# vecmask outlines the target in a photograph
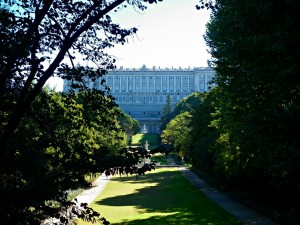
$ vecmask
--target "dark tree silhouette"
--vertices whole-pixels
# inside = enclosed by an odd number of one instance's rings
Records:
[[[54,198],[56,190],[70,186],[72,182],[79,183],[83,173],[89,170],[102,170],[114,165],[109,165],[108,160],[100,160],[104,151],[98,151],[97,155],[89,156],[96,149],[104,150],[96,144],[101,139],[99,133],[103,135],[109,131],[116,132],[111,137],[115,137],[116,141],[111,141],[111,145],[115,145],[115,149],[120,148],[119,144],[122,138],[118,136],[118,127],[115,119],[118,113],[113,108],[117,106],[107,91],[93,89],[89,89],[87,84],[88,80],[94,81],[105,74],[108,69],[113,69],[115,59],[105,53],[105,49],[113,47],[117,44],[125,44],[127,37],[136,33],[136,28],[124,29],[113,22],[109,12],[117,12],[127,5],[134,7],[138,10],[145,10],[148,3],[157,3],[157,1],[127,0],[106,0],[84,1],[62,0],[5,0],[0,3],[0,158],[0,177],[1,187],[0,192],[3,197],[0,206],[0,220],[2,224],[35,224],[42,211],[46,213],[51,213],[42,203],[46,200]],[[62,94],[60,98],[53,99],[42,92],[45,83],[52,75],[73,81],[69,95]],[[80,67],[73,66],[77,57],[81,57],[85,61],[94,63],[94,68]],[[89,160],[100,162],[106,165],[96,165],[85,167]],[[76,97],[75,90],[83,93],[83,103]],[[112,157],[124,157],[125,153],[118,156],[110,153]],[[45,182],[41,192],[37,187]],[[47,182],[52,182],[47,190]],[[76,169],[71,169],[76,164]],[[65,179],[69,176],[70,180]]]

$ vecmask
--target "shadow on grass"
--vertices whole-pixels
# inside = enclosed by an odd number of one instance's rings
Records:
[[[147,133],[143,134],[139,134],[132,138],[135,139],[134,143],[137,144],[144,145],[146,142],[147,140],[151,147],[151,145],[158,145],[159,143],[159,138],[158,134],[152,133]]]
[[[228,213],[212,202],[187,181],[180,173],[180,172],[174,169],[169,169],[168,171],[160,170],[162,172],[149,173],[144,176],[137,179],[133,177],[113,178],[121,182],[130,183],[134,189],[134,184],[149,183],[150,185],[144,188],[136,189],[134,193],[112,197],[95,202],[95,204],[110,206],[118,208],[116,207],[132,206],[142,211],[142,216],[135,219],[124,218],[121,223],[113,223],[116,225],[157,225],[161,224],[168,225],[178,225],[183,224],[187,225],[208,224],[214,225],[217,224],[243,224]]]
[[[204,216],[200,217],[202,218],[196,217],[193,214],[181,212],[173,215],[163,216],[155,216],[145,219],[140,219],[132,221],[128,221],[124,220],[123,222],[119,223],[115,223],[112,225],[164,225],[203,225],[221,225],[219,224],[226,225],[234,225],[243,224],[235,221],[230,222],[226,221],[216,221],[218,220],[213,221],[209,218],[207,218]]]

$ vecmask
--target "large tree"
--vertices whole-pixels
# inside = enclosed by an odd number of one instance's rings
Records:
[[[174,118],[166,125],[166,129],[162,132],[161,138],[163,143],[166,144],[172,145],[172,146],[178,153],[180,157],[190,158],[189,157],[189,150],[191,142],[191,141],[189,133],[191,130],[191,121],[192,115],[188,112],[182,112],[182,113],[178,115]]]
[[[120,124],[123,130],[127,135],[127,140],[130,141],[132,136],[133,135],[138,134],[136,133],[140,132],[140,126],[139,122],[135,119],[133,119],[130,115],[126,114],[120,109],[120,114],[119,118]]]
[[[119,159],[111,161],[125,163],[118,152],[125,144],[124,135],[119,128],[116,106],[108,88],[99,90],[88,88],[88,81],[93,81],[106,74],[106,70],[114,68],[114,59],[105,53],[105,49],[112,47],[116,44],[124,44],[128,36],[134,34],[138,29],[123,29],[112,21],[109,12],[121,10],[127,4],[139,10],[145,10],[144,2],[152,3],[157,1],[125,0],[75,1],[71,0],[13,0],[0,2],[0,156],[1,191],[2,198],[0,208],[1,215],[0,219],[2,224],[33,224],[47,212],[46,200],[60,198],[63,191],[81,183],[84,173],[94,171],[102,171],[110,166],[121,166],[116,164],[112,165],[104,159],[117,157]],[[50,96],[41,92],[44,85],[51,76],[56,76],[73,81],[70,93],[59,96]],[[93,68],[75,67],[78,58],[94,64]]]
[[[174,117],[180,114],[181,113],[186,112],[186,111],[191,113],[195,111],[198,108],[202,101],[203,93],[198,92],[194,92],[182,99],[177,103],[176,104],[174,109],[172,113],[173,117]]]
[[[117,114],[114,108],[105,111],[95,109],[90,103],[86,94],[77,95],[72,98],[62,94],[42,92],[36,99],[21,122],[14,135],[14,141],[10,143],[9,150],[15,152],[1,164],[1,187],[0,192],[3,197],[0,204],[0,224],[34,224],[41,218],[57,209],[50,204],[53,200],[60,202],[65,202],[65,194],[67,190],[86,185],[84,177],[87,173],[96,172],[102,172],[106,169],[110,169],[111,164],[107,162],[109,158],[116,157],[121,154],[120,150],[126,146],[124,135],[118,127]],[[112,100],[107,98],[108,102]]]
[[[300,172],[299,162],[300,158],[299,149],[300,100],[299,57],[299,43],[300,33],[298,27],[300,23],[298,12],[300,8],[299,1],[293,0],[240,1],[236,0],[216,0],[211,19],[207,29],[206,40],[212,56],[211,65],[216,71],[215,81],[218,87],[217,112],[219,119],[214,125],[221,132],[217,141],[220,152],[216,157],[221,170],[228,171],[229,179],[238,180],[237,184],[246,188],[251,184],[252,188],[271,188],[281,190],[281,199],[288,196],[289,205],[298,198],[292,198],[286,193],[293,193],[299,197],[299,180],[296,175]]]
[[[181,157],[185,157],[188,161],[190,158],[190,153],[191,139],[190,133],[192,125],[192,115],[196,112],[202,101],[203,93],[195,92],[180,100],[175,106],[174,110],[170,111],[167,115],[168,120],[165,120],[165,127],[162,131],[162,143],[170,145],[175,149],[177,149],[177,151]]]
[[[79,56],[84,60],[92,62],[96,65],[97,72],[84,74],[93,78],[103,75],[106,69],[113,69],[114,59],[105,53],[105,49],[119,43],[124,44],[127,36],[135,33],[137,29],[123,29],[117,24],[113,23],[109,13],[114,10],[121,10],[125,3],[141,10],[146,9],[141,0],[104,0],[94,1],[52,0],[48,1],[38,0],[12,1],[2,1],[0,11],[1,59],[0,94],[3,100],[1,104],[1,147],[0,153],[3,159],[7,143],[11,139],[21,120],[28,109],[48,79],[55,74],[56,76],[83,82],[82,72],[74,67],[74,59]],[[157,1],[144,1],[152,3]],[[66,63],[67,58],[70,63]]]
[[[215,117],[216,111],[216,101],[218,94],[218,89],[214,88],[207,93],[202,95],[201,102],[197,108],[192,114],[191,129],[190,135],[189,139],[194,140],[191,144],[190,149],[190,155],[193,167],[209,173],[213,173],[214,168],[215,164],[215,151],[214,147],[216,140],[218,136],[218,128],[213,125],[220,118]]]
[[[160,128],[162,132],[165,129],[167,124],[174,118],[180,114],[184,112],[192,112],[197,109],[201,102],[201,98],[202,94],[199,92],[193,92],[188,96],[182,99],[178,102],[176,104],[172,109],[172,105],[171,98],[168,94],[166,101],[166,103],[162,110],[163,116],[162,114],[161,120],[161,124]]]

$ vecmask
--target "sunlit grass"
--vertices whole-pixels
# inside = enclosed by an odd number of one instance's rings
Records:
[[[137,134],[132,136],[132,142],[133,146],[134,144],[138,145],[136,144],[144,145],[146,142],[147,139],[148,143],[152,144],[153,145],[158,145],[159,140],[157,139],[159,138],[157,134],[148,133],[144,134],[143,133],[139,133]]]
[[[136,178],[135,176],[125,177],[114,177],[111,182],[107,185],[102,194],[97,197],[90,206],[99,213],[113,224],[122,225],[191,225],[207,224],[214,225],[220,224],[229,225],[244,224],[219,207],[212,202],[200,192],[185,179],[176,168],[160,168],[155,171],[148,173],[144,176]],[[78,225],[84,225],[89,224],[81,221]]]

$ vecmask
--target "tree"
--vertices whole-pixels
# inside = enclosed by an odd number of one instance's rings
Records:
[[[131,140],[132,135],[133,135],[137,134],[140,130],[140,126],[138,121],[132,118],[130,115],[126,114],[120,109],[121,112],[119,117],[118,119],[121,127],[126,134],[127,136],[127,141],[130,142]]]
[[[161,136],[162,138],[162,142],[165,144],[169,144],[173,146],[177,151],[180,157],[184,157],[189,158],[189,148],[191,143],[191,139],[189,137],[189,133],[191,130],[191,121],[192,115],[188,112],[184,112],[178,115],[168,123],[165,130],[164,129]]]
[[[213,10],[217,8],[217,6],[215,2],[215,0],[199,0],[199,3],[201,4],[197,5],[196,4],[196,9],[198,10],[207,8],[205,9],[211,9]]]
[[[174,117],[178,115],[183,112],[194,112],[198,108],[202,101],[203,93],[198,92],[194,92],[182,99],[176,104],[174,109],[172,113]]]
[[[161,121],[160,129],[161,131],[165,129],[166,125],[172,118],[172,103],[170,95],[167,95],[166,99],[166,103],[162,110],[162,114]]]
[[[190,125],[191,119],[185,114],[191,115],[195,112],[201,103],[203,94],[199,92],[195,92],[182,99],[176,104],[174,109],[167,114],[168,116],[166,122],[167,122],[164,126],[164,122],[161,127],[165,126],[165,130],[162,130],[162,136],[164,144],[169,144],[174,145],[171,147],[175,147],[182,150],[180,152],[181,157],[186,157],[190,158],[189,150],[190,140],[190,136],[188,130],[190,130]],[[176,140],[176,137],[171,129],[176,129],[175,124],[179,126],[183,131],[184,135],[180,135],[180,140]],[[170,109],[166,103],[165,109]],[[183,119],[187,119],[187,122],[182,121]]]
[[[93,81],[106,74],[106,70],[114,68],[114,59],[105,53],[105,49],[112,47],[116,44],[124,44],[128,36],[134,34],[138,29],[123,29],[117,24],[113,23],[109,13],[114,10],[121,10],[125,3],[141,10],[145,9],[145,4],[138,0],[108,0],[92,1],[52,0],[48,1],[38,0],[1,1],[0,6],[0,122],[0,175],[2,200],[0,205],[1,217],[1,224],[35,224],[46,215],[53,212],[47,201],[63,200],[63,195],[66,190],[77,185],[82,185],[84,173],[95,171],[103,171],[114,166],[131,166],[136,158],[132,156],[129,164],[125,161],[128,151],[119,152],[126,144],[118,123],[116,105],[108,90],[98,90],[88,87],[88,81]],[[71,91],[67,94],[58,95],[54,94],[50,95],[43,93],[42,89],[47,80],[53,75],[66,79],[72,80]],[[84,60],[94,63],[96,67],[74,67],[78,55]],[[120,163],[112,165],[111,161]],[[152,3],[157,1],[147,1]]]
[[[191,130],[189,139],[194,140],[191,144],[190,149],[190,155],[193,167],[212,174],[216,165],[215,158],[215,150],[214,146],[218,137],[218,127],[215,127],[215,123],[217,122],[219,118],[216,114],[216,102],[218,94],[217,88],[213,88],[206,94],[202,95],[201,102],[196,110],[192,112]]]
[[[161,130],[164,130],[166,126],[166,125],[170,120],[174,118],[178,115],[184,112],[191,112],[195,111],[200,104],[201,102],[201,98],[203,94],[199,92],[196,92],[192,93],[188,96],[182,99],[178,102],[176,104],[173,110],[172,109],[171,98],[167,97],[167,100],[165,105],[163,109],[163,115],[161,119],[162,124],[160,125]]]
[[[107,113],[101,110],[95,111],[88,102],[86,96],[82,96],[76,95],[72,100],[67,96],[62,94],[42,92],[35,101],[17,130],[15,134],[14,142],[10,144],[10,149],[16,152],[14,158],[9,158],[2,164],[1,177],[1,194],[3,195],[0,207],[3,214],[0,219],[1,223],[6,224],[15,224],[22,222],[22,224],[32,224],[50,214],[53,214],[58,209],[48,204],[54,200],[58,202],[64,203],[65,199],[65,194],[67,190],[79,187],[86,187],[87,184],[84,179],[85,174],[96,172],[102,172],[110,167],[109,159],[121,155],[120,151],[127,145],[124,136],[118,128],[117,114],[114,113],[114,109],[110,109]],[[80,100],[86,104],[79,104]]]
[[[74,2],[70,0],[60,1],[56,0],[46,1],[39,1],[25,0],[23,1],[6,1],[1,4],[0,16],[1,20],[0,35],[6,41],[1,42],[1,64],[0,95],[5,97],[5,101],[1,103],[1,111],[5,117],[1,122],[1,158],[4,157],[6,145],[13,135],[23,117],[34,100],[38,95],[46,81],[55,74],[60,77],[80,81],[83,89],[85,85],[80,71],[74,67],[75,54],[80,54],[84,60],[93,62],[99,69],[94,73],[85,73],[92,79],[105,73],[105,69],[112,69],[114,60],[104,52],[105,48],[109,48],[119,43],[124,45],[127,36],[135,33],[137,29],[122,29],[118,24],[114,24],[109,14],[113,10],[121,10],[125,2],[130,5],[144,11],[145,7],[140,0],[76,1]],[[66,58],[69,59],[71,67],[66,64]],[[150,3],[157,1],[147,1]]]
[[[216,71],[215,81],[218,87],[219,93],[217,103],[217,113],[220,118],[215,124],[220,133],[216,143],[220,151],[216,157],[220,166],[227,169],[228,177],[244,188],[252,187],[260,190],[268,188],[280,192],[281,199],[288,205],[300,205],[292,195],[299,193],[299,181],[294,174],[299,174],[300,170],[299,164],[300,156],[299,151],[300,143],[298,138],[300,117],[300,93],[299,66],[297,62],[299,55],[298,51],[300,34],[299,29],[299,17],[296,12],[300,9],[300,3],[294,0],[290,1],[284,0],[276,1],[268,0],[263,2],[258,1],[218,0],[212,12],[211,20],[207,27],[206,40],[212,55],[211,65]]]

